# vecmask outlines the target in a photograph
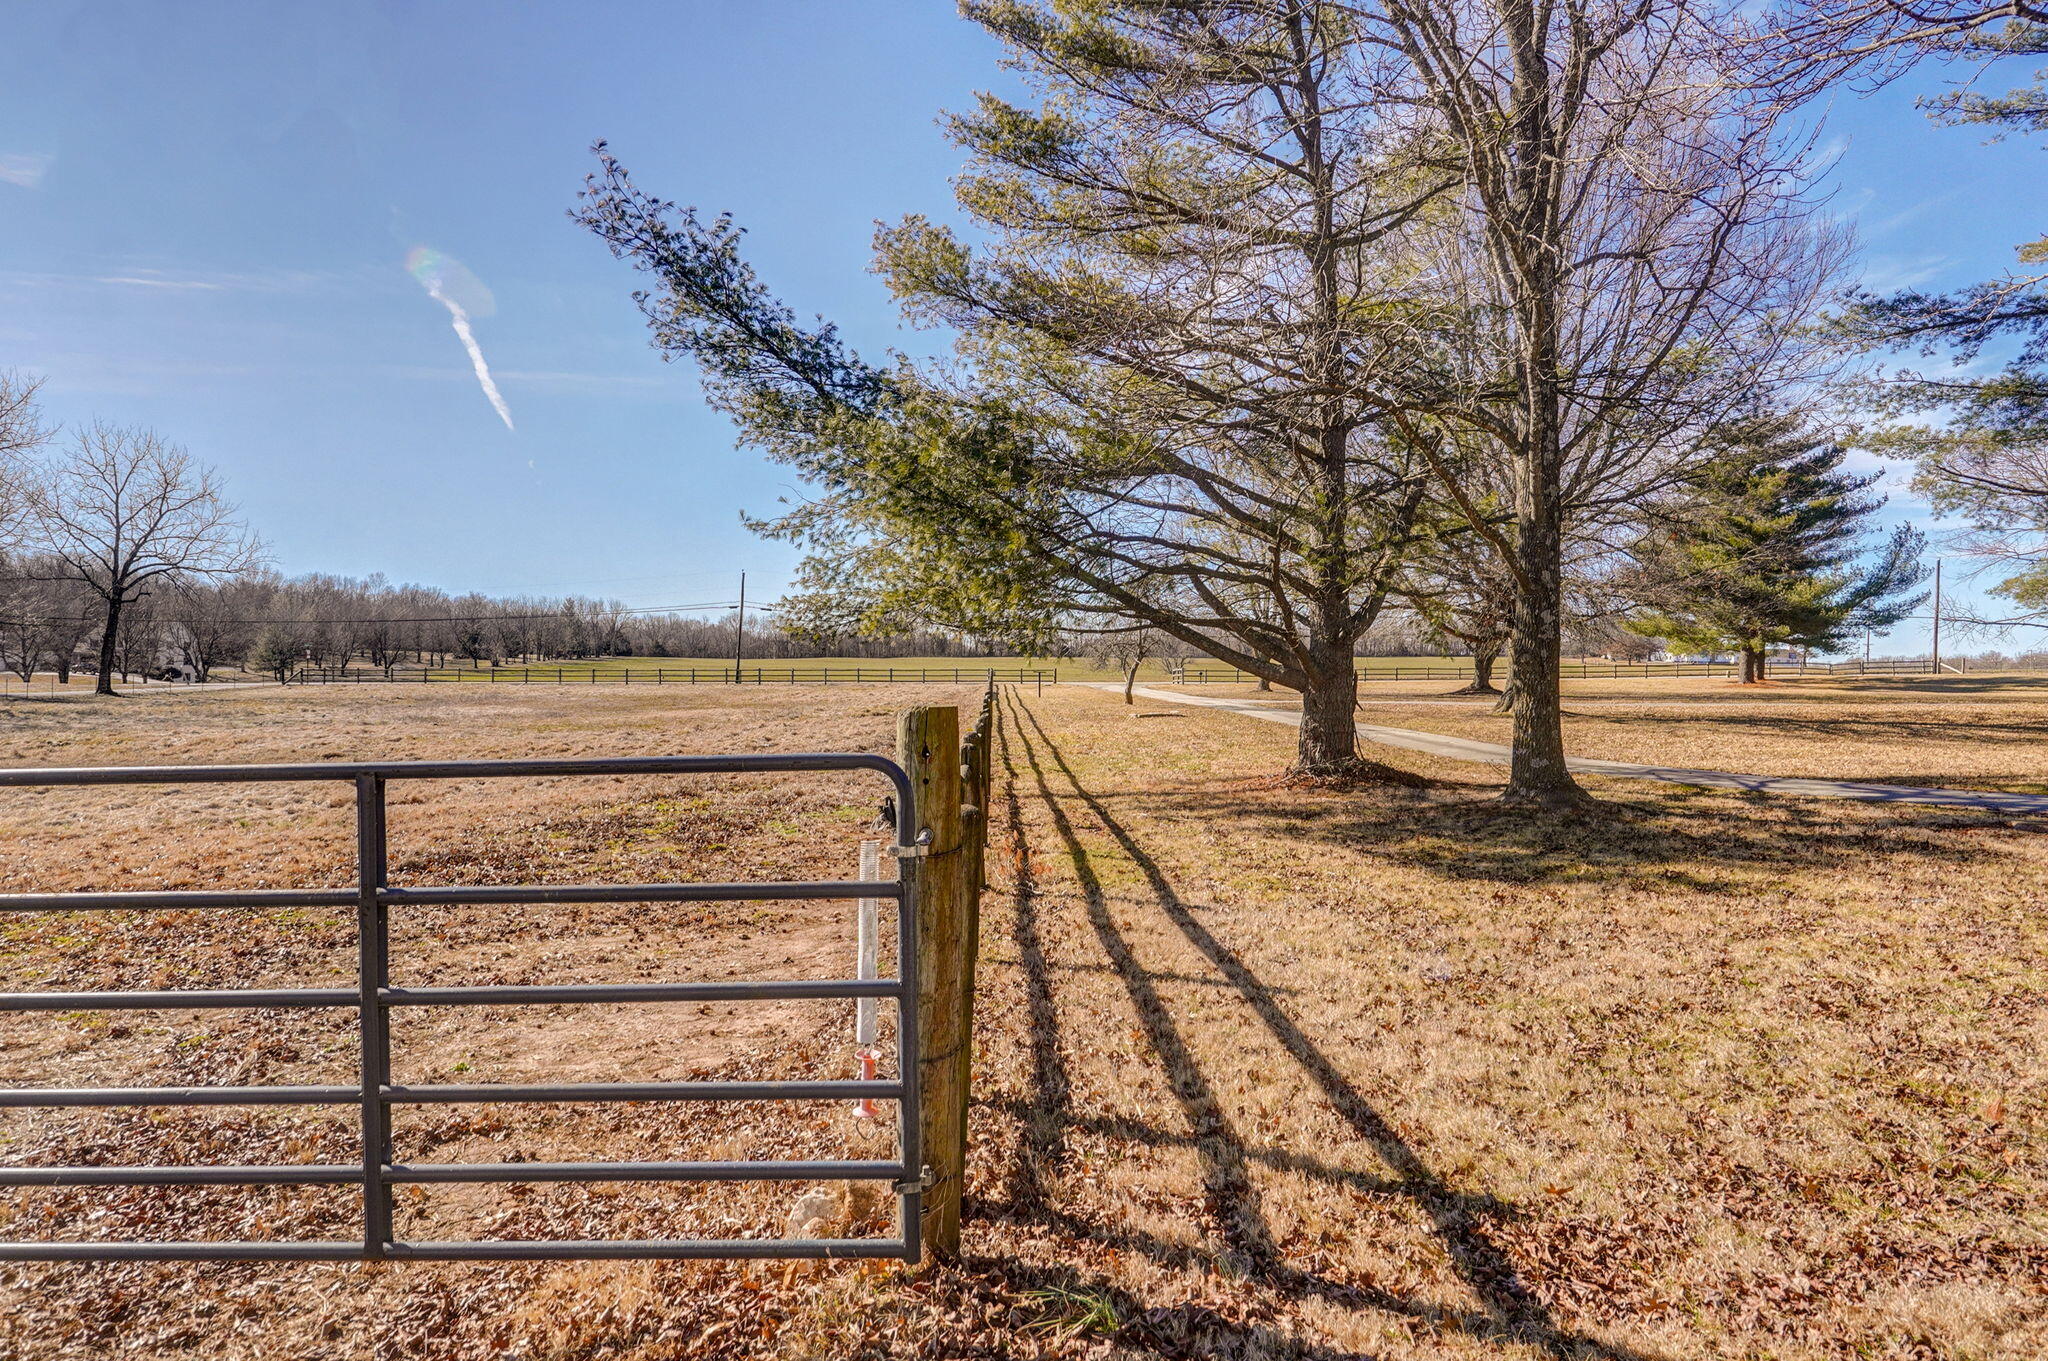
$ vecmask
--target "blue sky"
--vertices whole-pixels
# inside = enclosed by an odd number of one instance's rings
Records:
[[[655,193],[739,217],[763,275],[801,311],[831,315],[864,352],[937,343],[902,329],[867,259],[872,222],[914,212],[953,217],[948,180],[960,164],[934,120],[982,88],[1009,88],[992,43],[942,1],[520,5],[352,0],[306,5],[41,0],[12,7],[0,64],[0,365],[43,375],[49,416],[148,424],[218,466],[286,572],[376,573],[463,590],[600,593],[644,606],[730,599],[740,569],[763,598],[785,583],[793,552],[745,533],[737,519],[790,492],[787,473],[735,448],[728,425],[703,407],[693,373],[659,361],[630,302],[631,274],[564,216],[601,136]],[[1836,100],[1825,135],[1840,142],[1834,206],[1859,222],[1872,285],[1949,287],[2004,269],[2017,242],[2038,236],[2042,153],[2028,142],[1986,147],[1975,130],[1934,128],[1910,104],[1933,80]],[[478,282],[463,301],[516,428],[507,431],[480,390],[449,314],[406,269],[407,251],[423,245],[458,263]],[[1879,650],[1920,646],[1910,624]],[[1919,513],[1895,490],[1895,514]]]

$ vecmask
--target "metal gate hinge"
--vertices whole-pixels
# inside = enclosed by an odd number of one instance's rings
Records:
[[[908,1179],[895,1182],[893,1189],[897,1195],[920,1194],[931,1189],[936,1183],[937,1177],[929,1164],[922,1167],[920,1176],[915,1179]]]

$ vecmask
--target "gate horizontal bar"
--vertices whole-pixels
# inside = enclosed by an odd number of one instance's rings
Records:
[[[706,883],[598,885],[455,886],[423,888],[386,888],[378,891],[377,900],[385,905],[540,904],[626,902],[745,901],[757,900],[898,898],[903,890],[899,881],[763,881],[744,883]]]
[[[898,1162],[841,1160],[761,1161],[459,1164],[400,1164],[385,1168],[385,1180],[400,1184],[532,1182],[683,1181],[717,1181],[904,1180],[908,1174]]]
[[[900,979],[854,979],[683,983],[384,988],[376,997],[386,1006],[531,1005],[622,1002],[789,1000],[903,996]],[[0,994],[0,1011],[180,1010],[281,1007],[358,1007],[362,1001],[357,989],[314,989],[176,990]]]
[[[32,1088],[0,1089],[0,1108],[152,1106],[279,1105],[310,1105],[360,1102],[362,1092],[358,1086],[204,1086],[192,1087],[86,1088]]]
[[[593,985],[492,985],[468,987],[393,987],[381,991],[379,997],[389,1006],[419,1006],[631,1002],[838,999],[869,997],[902,997],[904,987],[899,979],[837,979]]]
[[[886,757],[862,753],[811,753],[732,756],[711,755],[572,759],[361,762],[143,767],[17,768],[0,770],[0,787],[246,782],[353,781],[366,775],[392,779],[472,779],[479,778],[679,774],[782,773],[872,770],[903,786],[902,770]]]
[[[0,994],[0,1012],[25,1011],[182,1010],[223,1008],[308,1007],[358,1006],[361,1001],[357,989],[327,988],[313,989],[179,990]]]
[[[770,880],[756,884],[477,884],[447,888],[379,888],[376,899],[386,907],[434,907],[474,903],[778,903],[796,898],[902,898],[904,885],[898,880],[819,880],[807,883]],[[280,890],[215,890],[167,890],[163,892],[0,892],[0,913],[103,913],[107,911],[183,911],[205,907],[356,907],[361,895],[351,888],[284,888]]]
[[[358,901],[357,891],[349,889],[300,890],[127,891],[38,894],[0,894],[0,913],[58,910],[178,910],[208,908],[267,908],[354,907]]]
[[[66,1186],[227,1185],[361,1185],[365,1176],[359,1164],[142,1166],[122,1167],[69,1166],[0,1168],[0,1186]]]
[[[894,1101],[902,1099],[904,1086],[898,1081],[849,1080],[640,1083],[434,1085],[422,1086],[391,1085],[381,1090],[384,1100],[396,1104],[430,1104],[508,1102],[653,1101],[684,1100],[748,1101],[803,1099],[848,1100],[868,1099]]]
[[[153,1243],[91,1241],[85,1242],[0,1242],[0,1260],[27,1261],[203,1261],[274,1260],[297,1261],[359,1261],[366,1256],[360,1239],[351,1241],[317,1242],[287,1242],[186,1241]]]
[[[831,1160],[710,1161],[464,1164],[396,1164],[382,1168],[382,1180],[393,1184],[617,1182],[632,1181],[862,1180],[899,1181],[908,1176],[902,1163],[883,1161]],[[245,1185],[361,1185],[364,1173],[360,1164],[310,1164],[302,1165],[221,1165],[113,1167],[67,1166],[0,1168],[0,1187],[48,1186]]]
[[[899,1239],[737,1239],[733,1240],[571,1240],[393,1243],[383,1245],[383,1257],[414,1260],[511,1260],[676,1258],[697,1259],[844,1258],[908,1258],[907,1245]],[[232,1261],[243,1260],[356,1261],[366,1257],[362,1242],[274,1242],[194,1241],[144,1243],[102,1242],[0,1242],[0,1261]]]
[[[820,1080],[801,1081],[384,1086],[378,1097],[392,1105],[509,1102],[581,1102],[707,1100],[722,1101],[903,1099],[904,1087],[899,1081]],[[305,1105],[359,1103],[363,1092],[358,1086],[210,1086],[204,1087],[74,1088],[0,1089],[0,1108],[220,1105]]]
[[[388,1244],[384,1255],[398,1260],[516,1260],[676,1258],[680,1259],[909,1258],[908,1246],[899,1239],[725,1239],[721,1240],[569,1240],[396,1243]]]
[[[384,888],[377,891],[377,901],[385,906],[481,904],[545,904],[630,902],[763,901],[805,899],[901,898],[900,881],[766,881],[749,883],[684,883],[680,884],[461,886],[422,888]],[[67,910],[166,910],[289,907],[355,907],[361,898],[357,890],[233,891],[86,892],[47,894],[0,894],[0,912]]]

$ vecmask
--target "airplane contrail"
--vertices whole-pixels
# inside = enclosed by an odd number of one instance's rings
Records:
[[[454,329],[466,350],[483,393],[508,430],[516,430],[509,410],[496,385],[472,329],[469,309],[446,289],[450,282],[479,299],[487,314],[491,304],[490,294],[460,263],[425,247],[416,247],[408,256],[408,269],[431,296],[449,311]]]
[[[461,305],[431,286],[428,294],[444,304],[450,313],[454,329],[467,350],[481,388],[494,409],[509,430],[515,429],[507,407],[495,383],[471,328],[468,315]]]

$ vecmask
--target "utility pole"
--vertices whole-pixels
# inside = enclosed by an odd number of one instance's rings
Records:
[[[1932,673],[1938,677],[1941,669],[1941,651],[1942,560],[1937,558],[1934,576],[1932,649]]]
[[[734,656],[735,660],[734,680],[736,685],[741,682],[741,663],[744,635],[745,589],[746,574],[744,570],[740,575],[739,598]]]

